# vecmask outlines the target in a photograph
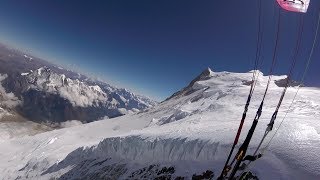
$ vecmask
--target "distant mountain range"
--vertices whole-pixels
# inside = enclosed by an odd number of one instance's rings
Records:
[[[1,107],[3,109],[10,109],[10,111],[20,115],[25,118],[32,121],[41,123],[52,124],[59,123],[71,120],[78,120],[84,123],[93,121],[108,117],[111,118],[123,115],[128,113],[141,111],[151,107],[157,104],[157,102],[146,97],[134,94],[126,89],[117,88],[101,81],[95,80],[79,73],[57,66],[39,58],[29,55],[14,49],[9,48],[4,45],[0,45],[0,73],[2,78],[0,79],[4,94],[12,93],[11,96],[19,102],[13,107]]]

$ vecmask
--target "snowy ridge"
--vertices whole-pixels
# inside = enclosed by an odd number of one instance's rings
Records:
[[[49,68],[44,67],[39,69],[25,76],[30,84],[29,89],[36,89],[41,91],[45,91],[50,93],[54,93],[58,94],[67,99],[75,106],[85,107],[92,106],[97,106],[100,102],[105,103],[108,96],[103,92],[99,86],[90,86],[78,80],[74,80],[67,78],[64,74],[60,75],[52,72]]]
[[[58,74],[54,72],[50,69],[46,67],[42,67],[30,73],[22,73],[27,79],[29,85],[28,89],[34,89],[60,95],[62,97],[66,99],[75,106],[85,107],[94,106],[106,105],[107,106],[113,106],[113,108],[125,108],[126,110],[130,110],[137,111],[153,106],[157,104],[156,102],[142,96],[135,95],[135,94],[125,89],[118,89],[106,84],[101,84],[89,85],[95,83],[89,82],[81,81],[77,79],[71,79],[67,77],[63,74]]]
[[[79,163],[80,162],[90,160],[105,160],[104,162],[100,163],[98,169],[111,164],[106,161],[112,160],[113,163],[120,161],[128,166],[129,163],[134,161],[136,168],[148,164],[152,165],[157,164],[169,164],[173,162],[175,163],[182,162],[189,162],[201,164],[209,164],[214,158],[217,150],[218,144],[214,143],[213,144],[206,141],[197,140],[189,141],[186,139],[165,139],[147,140],[143,138],[135,136],[132,136],[124,138],[119,137],[107,139],[101,142],[98,146],[89,148],[79,148],[71,153],[62,161],[52,166],[45,172],[42,174],[55,174],[60,172],[61,170]],[[192,173],[205,171],[207,167],[199,167],[188,173],[182,172],[176,172],[175,176],[189,177],[193,175]],[[122,177],[123,179],[127,179],[128,172],[125,174],[120,174],[118,178]],[[33,167],[30,163],[29,166],[25,166],[26,170]],[[78,169],[77,175],[82,170]],[[133,169],[125,171],[133,172]],[[81,174],[87,174],[84,170]]]
[[[140,113],[114,118],[40,134],[32,137],[17,138],[0,144],[0,176],[5,179],[26,178],[46,179],[51,178],[74,179],[82,177],[93,178],[139,179],[135,172],[140,172],[148,179],[156,176],[159,171],[154,171],[154,167],[174,167],[174,172],[170,170],[170,179],[181,176],[189,179],[194,175],[210,170],[216,175],[220,172],[232,142],[242,114],[245,101],[249,92],[252,73],[212,72],[195,81],[178,93],[155,107]],[[320,179],[320,164],[318,160],[320,152],[320,125],[315,122],[319,119],[320,95],[318,88],[302,87],[298,95],[297,100],[287,118],[264,157],[259,160],[251,170],[261,179]],[[249,148],[248,155],[253,152],[263,134],[282,92],[282,88],[277,85],[276,81],[283,79],[287,76],[273,76],[263,112]],[[242,143],[260,103],[268,78],[260,74],[240,140]],[[296,87],[290,87],[279,112],[275,127],[279,125],[287,110],[297,89]],[[266,141],[270,140],[270,135]]]
[[[95,151],[91,155],[95,156],[96,158],[109,157],[129,160],[138,163],[155,162],[159,163],[177,161],[182,161],[187,160],[204,162],[205,161],[213,161],[217,149],[218,143],[210,143],[207,141],[197,140],[193,140],[189,141],[187,138],[181,139],[161,139],[159,138],[150,140],[137,136],[130,136],[125,138],[119,137],[106,139],[99,143],[99,146],[83,150],[86,152]],[[80,154],[75,153],[75,157],[78,157]],[[90,155],[89,152],[85,154]],[[74,152],[78,152],[77,150]],[[69,155],[73,155],[73,153]]]
[[[148,107],[152,107],[158,104],[156,101],[150,99],[150,98],[142,96],[143,95],[137,95],[127,90],[128,89],[120,88],[121,89],[114,88],[111,94],[113,94],[113,96],[118,102],[122,102],[129,106],[136,106],[136,110],[138,107],[144,109],[144,106]]]

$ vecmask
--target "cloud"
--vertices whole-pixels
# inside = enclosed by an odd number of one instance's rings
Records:
[[[82,125],[82,122],[77,120],[71,120],[64,122],[60,123],[60,127],[62,128],[66,128],[75,126]]]

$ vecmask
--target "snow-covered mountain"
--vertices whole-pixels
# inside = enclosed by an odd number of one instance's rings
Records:
[[[78,73],[59,67],[37,58],[5,47],[0,47],[0,73],[4,78],[1,79],[1,86],[4,92],[9,92],[19,100],[19,104],[10,109],[25,118],[38,123],[55,124],[73,120],[77,120],[83,122],[89,122],[101,119],[106,117],[111,118],[147,109],[158,103],[148,98],[133,93],[125,89],[114,87],[104,82],[92,79]]]
[[[108,104],[114,108],[125,108],[129,110],[137,111],[156,105],[157,103],[145,97],[137,95],[125,89],[121,89],[113,87],[103,82],[85,81],[77,79],[71,79],[67,77],[63,74],[58,74],[53,72],[50,68],[46,67],[42,67],[38,69],[29,73],[22,73],[21,76],[25,76],[28,83],[25,91],[27,91],[31,89],[39,91],[44,91],[53,94],[57,94],[69,101],[73,106],[87,107],[92,106],[98,106],[102,104]],[[111,100],[107,101],[109,97]],[[126,106],[131,106],[127,108]]]
[[[221,170],[234,138],[249,90],[252,73],[213,72],[209,68],[186,87],[155,107],[142,112],[94,122],[69,128],[61,129],[30,136],[0,142],[0,178],[5,179],[137,179],[204,179],[216,178]],[[262,158],[257,161],[250,169],[259,179],[320,179],[320,124],[316,123],[320,118],[320,88],[302,87],[292,107],[288,109],[297,89],[297,85],[289,88],[275,124],[276,128],[288,110],[289,113],[281,128],[276,135],[270,147]],[[253,152],[263,134],[278,101],[282,90],[279,84],[287,76],[274,76],[265,103],[264,109],[247,154]],[[258,81],[240,140],[242,142],[251,124],[262,97],[268,77],[260,72]],[[271,138],[272,132],[266,142]]]

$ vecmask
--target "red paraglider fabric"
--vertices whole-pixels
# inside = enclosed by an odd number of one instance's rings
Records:
[[[306,13],[310,2],[310,0],[277,0],[278,4],[284,9],[288,11],[304,13]]]

